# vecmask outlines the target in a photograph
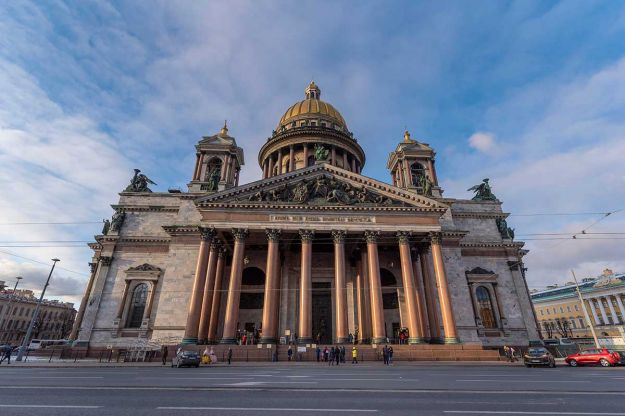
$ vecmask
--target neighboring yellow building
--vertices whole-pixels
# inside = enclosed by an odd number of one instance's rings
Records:
[[[592,336],[590,329],[585,319],[583,310],[573,282],[570,282],[563,286],[554,285],[545,290],[532,292],[531,297],[536,316],[543,338],[583,338]],[[598,278],[583,279],[579,286],[590,318],[598,336],[623,336],[625,329],[625,273],[614,274],[612,270],[606,269]]]

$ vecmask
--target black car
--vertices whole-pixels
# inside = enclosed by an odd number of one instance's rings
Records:
[[[542,347],[531,347],[528,351],[524,356],[524,363],[526,367],[537,366],[547,366],[551,368],[556,368],[555,359],[553,356],[546,348]]]
[[[176,355],[172,360],[171,366],[174,367],[174,366],[178,368],[186,366],[190,367],[192,366],[197,368],[200,364],[200,356],[197,352],[193,351],[182,351]]]

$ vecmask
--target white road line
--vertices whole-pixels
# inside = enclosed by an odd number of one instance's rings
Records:
[[[527,382],[536,383],[588,383],[591,381],[585,380],[505,380],[505,383],[529,383]],[[454,381],[461,382],[502,382],[502,380],[486,379],[458,379]]]
[[[300,408],[257,408],[235,407],[157,407],[156,410],[221,410],[244,411],[275,411],[316,412],[314,413],[323,412],[329,412],[333,413],[342,412],[373,413],[379,411],[376,409],[342,409]]]
[[[22,376],[20,377],[14,378],[15,380],[24,379],[102,379],[105,377],[99,376]]]
[[[596,416],[625,416],[625,413],[607,412],[565,412],[543,411],[488,411],[484,410],[476,411],[451,410],[447,410],[443,413],[464,414],[500,414],[523,415],[573,415]]]
[[[258,386],[270,384],[319,384],[316,382],[311,381],[309,382],[285,381],[286,382],[272,381],[247,381],[249,382],[244,382],[228,384],[224,384],[224,385],[229,386]]]
[[[103,407],[101,406],[77,405],[34,405],[12,404],[0,404],[0,408],[66,408],[70,409],[74,408],[79,409],[95,409]]]

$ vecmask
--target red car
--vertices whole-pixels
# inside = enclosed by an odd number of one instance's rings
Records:
[[[565,358],[565,362],[569,364],[570,366],[575,367],[579,365],[592,364],[599,364],[604,367],[613,366],[619,364],[621,358],[618,352],[611,351],[605,348],[601,348],[597,349],[590,349],[581,351],[578,353],[569,355]]]

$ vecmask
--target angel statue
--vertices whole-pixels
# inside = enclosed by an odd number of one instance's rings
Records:
[[[134,169],[134,175],[129,184],[124,191],[127,192],[153,192],[148,188],[148,184],[156,185],[156,183],[151,180],[145,175],[139,173],[142,172],[138,169]]]
[[[323,146],[318,144],[316,144],[314,148],[314,156],[316,161],[326,161],[328,157],[329,153],[327,149]]]
[[[485,178],[481,184],[471,187],[466,191],[472,191],[476,193],[472,200],[477,201],[493,201],[497,200],[496,196],[492,193],[488,178]]]

